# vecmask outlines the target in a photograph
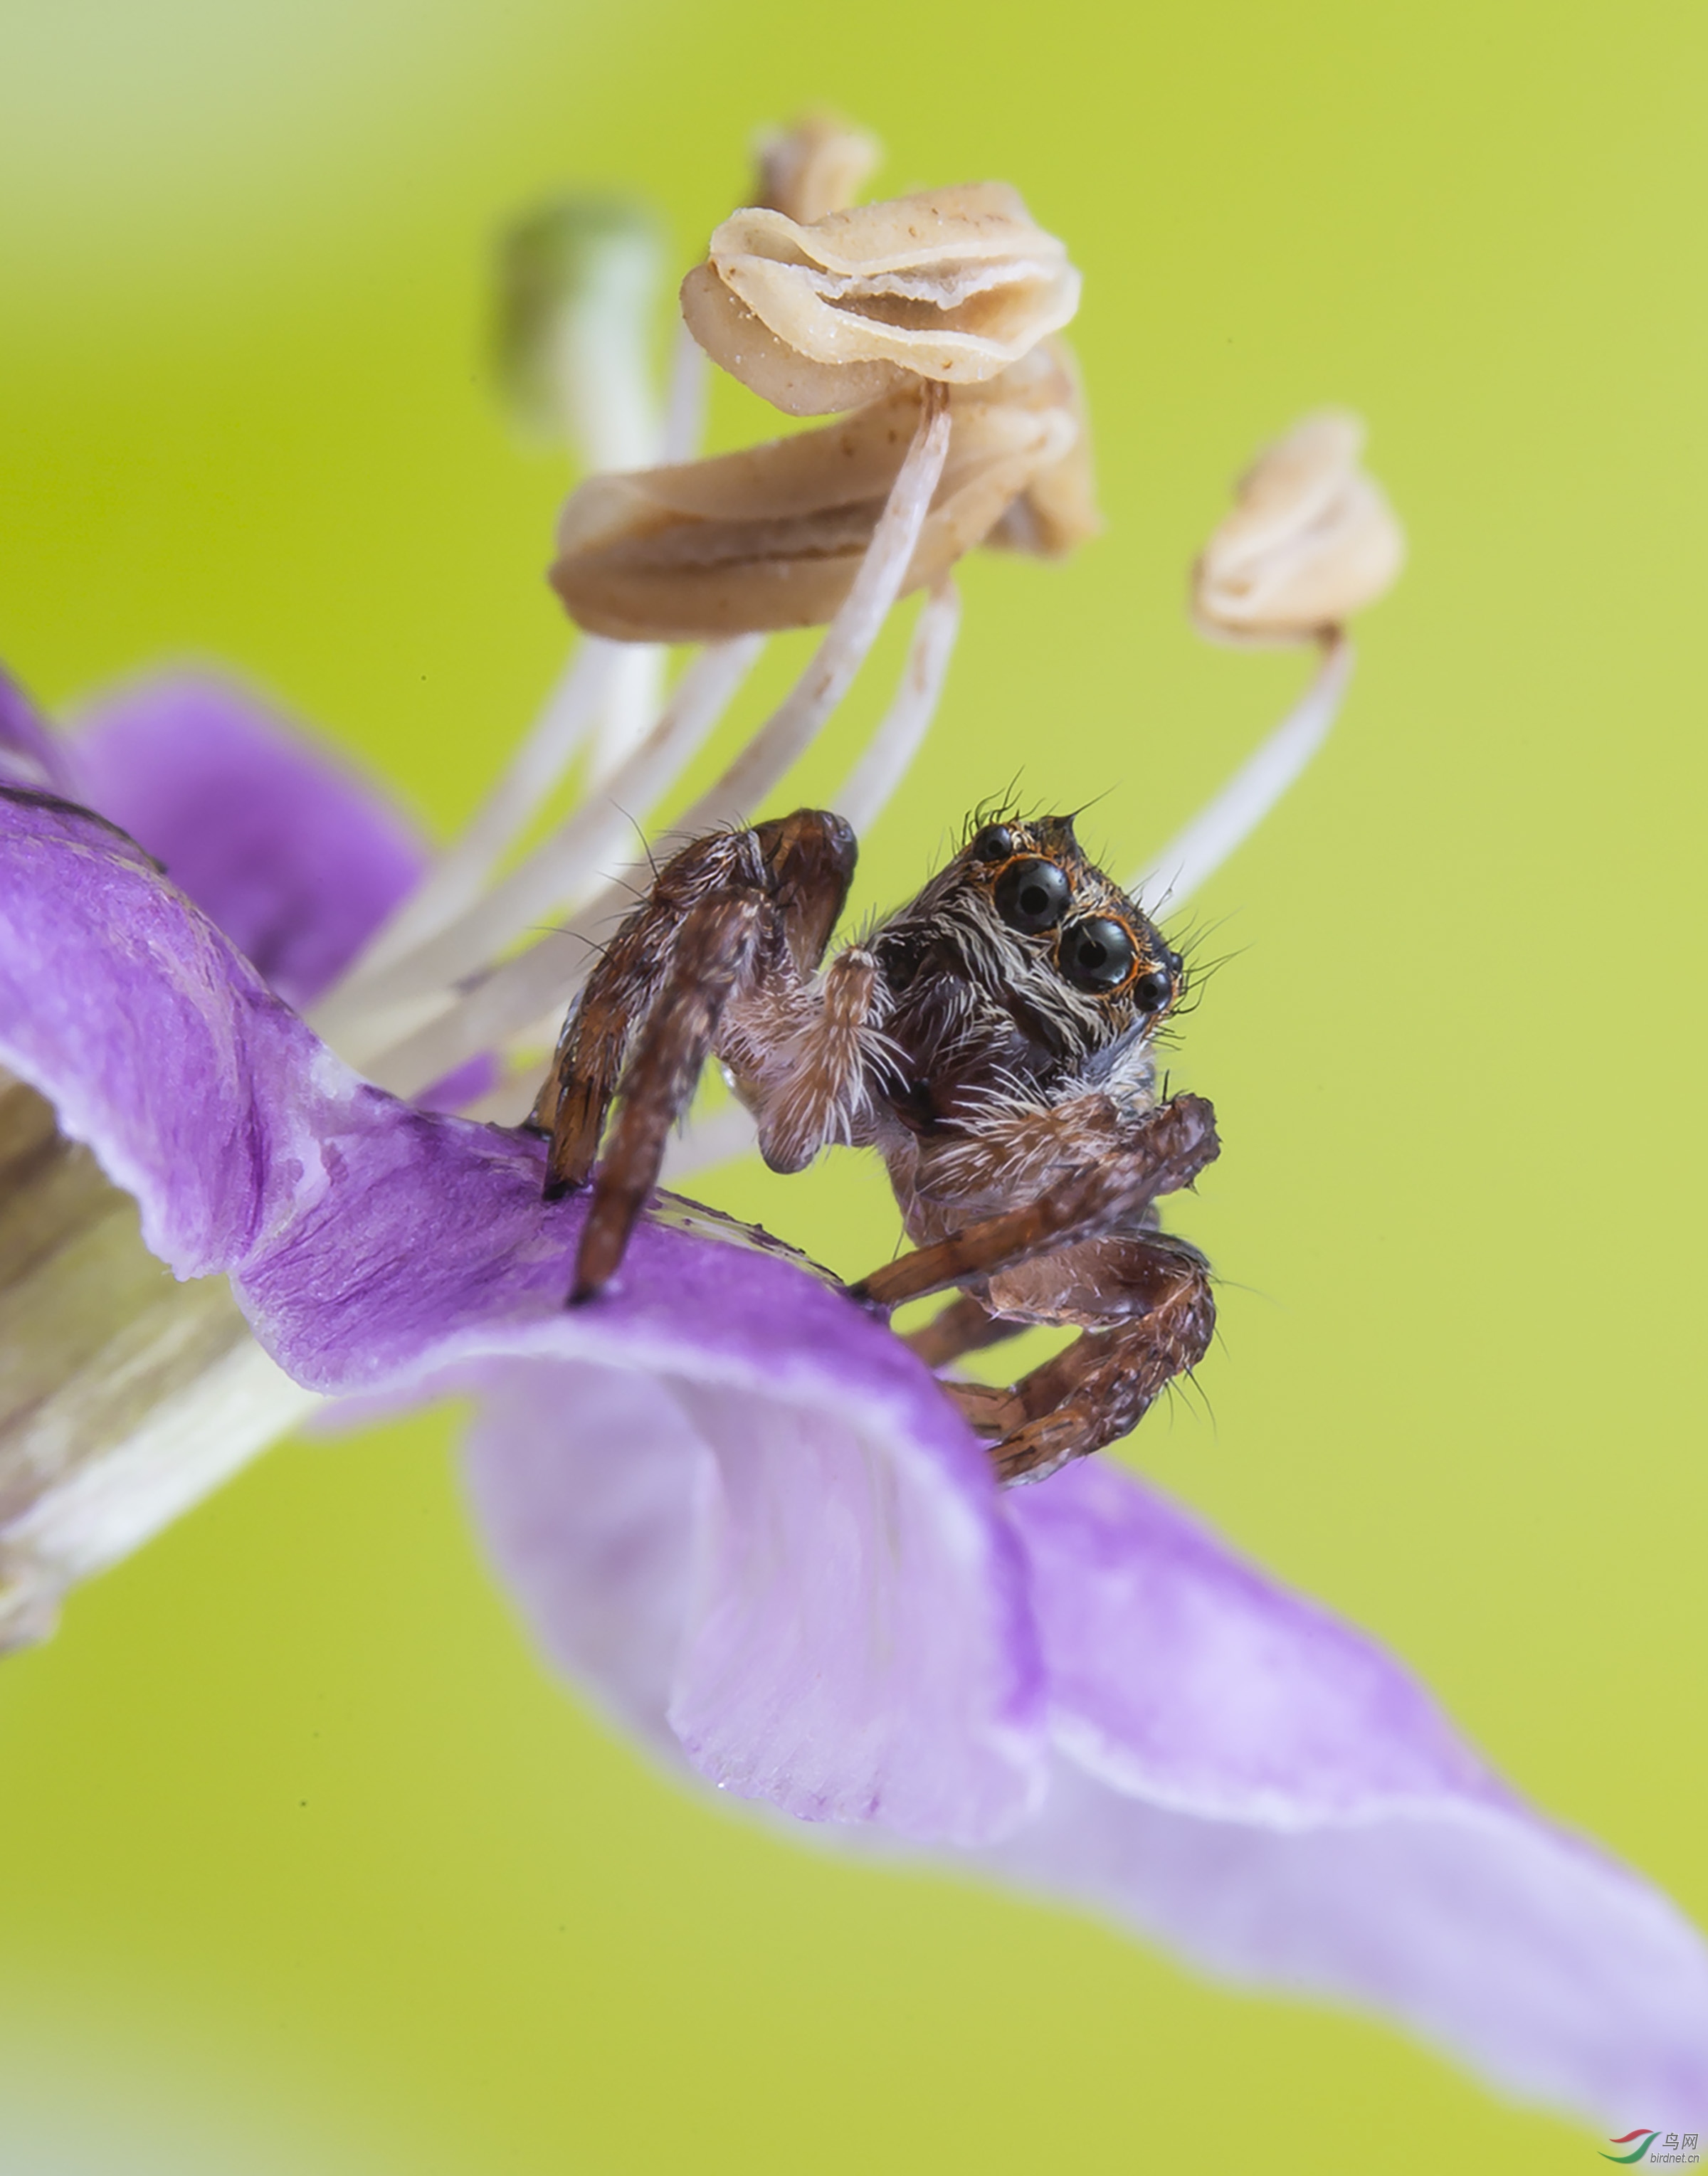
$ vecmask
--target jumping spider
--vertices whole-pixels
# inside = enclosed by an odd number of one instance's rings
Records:
[[[550,1134],[547,1198],[594,1180],[570,1301],[590,1299],[611,1279],[657,1178],[666,1137],[714,1053],[757,1121],[760,1151],[774,1171],[797,1172],[829,1143],[875,1146],[884,1157],[914,1248],[850,1289],[877,1308],[955,1287],[960,1296],[907,1341],[934,1368],[1036,1323],[1080,1325],[1080,1338],[1008,1390],[945,1382],[1006,1482],[1035,1480],[1121,1436],[1207,1347],[1216,1315],[1204,1257],[1154,1224],[1153,1200],[1191,1183],[1219,1149],[1210,1104],[1189,1094],[1157,1101],[1154,1039],[1182,993],[1183,964],[1145,916],[1082,854],[1069,818],[987,821],[911,903],[819,967],[856,866],[854,833],[833,813],[803,810],[785,819],[697,839],[673,857],[616,934],[571,1012],[530,1123]],[[618,1102],[603,1161],[594,1161],[612,1097]]]

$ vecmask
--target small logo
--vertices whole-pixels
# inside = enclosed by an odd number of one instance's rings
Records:
[[[1609,2140],[1613,2146],[1630,2146],[1630,2152],[1601,2153],[1602,2159],[1624,2166],[1640,2162],[1646,2166],[1690,2166],[1699,2162],[1699,2133],[1662,2132],[1640,2126],[1619,2137]]]

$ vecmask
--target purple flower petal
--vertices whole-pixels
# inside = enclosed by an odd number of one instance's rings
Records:
[[[1260,1984],[1346,1999],[1395,2015],[1509,2090],[1620,2120],[1698,2122],[1708,2101],[1708,1954],[1699,1934],[1659,1893],[1582,1842],[1537,1820],[1458,1743],[1426,1694],[1369,1643],[1243,1565],[1172,1506],[1115,1468],[1086,1465],[1017,1497],[1014,1513],[1026,1542],[1060,1759],[1041,1816],[981,1858],[993,1872],[1101,1907],[1214,1972]]]
[[[1042,1780],[1032,1753],[1040,1690],[1031,1626],[979,1489],[957,1459],[921,1452],[940,1431],[902,1403],[862,1423],[852,1401],[785,1407],[726,1391],[701,1394],[695,1414],[716,1456],[719,1488],[709,1493],[684,1654],[679,1665],[669,1717],[691,1760],[723,1786],[807,1820],[877,1820],[904,1834],[976,1842],[1009,1825],[1031,1802],[1014,1779]],[[981,1754],[976,1781],[966,1756],[970,1727]],[[986,1657],[1008,1666],[993,1678]]]
[[[364,942],[419,880],[426,858],[420,840],[383,798],[239,689],[212,677],[183,677],[152,681],[97,705],[68,743],[78,796],[124,829],[164,864],[177,884],[227,935],[293,1006],[311,1004],[352,960]]]
[[[361,1125],[323,1145],[337,1160],[336,1181],[238,1276],[238,1294],[271,1352],[296,1379],[334,1393],[418,1389],[449,1376],[499,1393],[492,1362],[536,1355],[634,1373],[669,1392],[671,1404],[637,1400],[619,1423],[604,1398],[586,1410],[563,1396],[583,1369],[563,1379],[534,1431],[487,1439],[479,1496],[503,1533],[574,1520],[582,1461],[676,1456],[683,1437],[705,1444],[715,1462],[696,1516],[699,1606],[681,1638],[670,1716],[692,1761],[716,1782],[811,1819],[881,1819],[909,1835],[986,1837],[1016,1819],[1036,1790],[1041,1752],[1039,1688],[1014,1540],[998,1514],[984,1461],[926,1374],[880,1326],[792,1264],[647,1223],[634,1235],[619,1292],[591,1308],[566,1312],[562,1300],[584,1205],[541,1205],[542,1145],[373,1098]],[[751,1510],[756,1471],[791,1457],[817,1477],[824,1509],[816,1526],[801,1517],[801,1488],[781,1493],[799,1530],[755,1531]],[[919,1631],[916,1582],[929,1595],[938,1656],[927,1668],[895,1635]],[[737,1651],[747,1662],[743,1705],[715,1711],[707,1695]],[[576,1580],[579,1569],[534,1559],[534,1571]]]
[[[66,792],[70,781],[55,738],[19,684],[0,669],[0,782],[53,792]]]
[[[140,1203],[144,1242],[182,1277],[207,1274],[241,1264],[264,1232],[289,1219],[303,1186],[324,1183],[317,1135],[330,1097],[370,1095],[323,1052],[323,1075],[305,1074],[301,1054],[307,1031],[210,924],[161,879],[149,857],[127,837],[83,811],[47,798],[0,792],[0,1062],[54,1102],[63,1132],[93,1146],[108,1175]]]
[[[26,797],[0,797],[0,1061],[38,1088],[143,1208],[144,1237],[182,1275],[225,1269],[260,1341],[298,1382],[334,1395],[402,1395],[476,1379],[503,1396],[505,1365],[565,1361],[538,1432],[487,1444],[481,1492],[504,1532],[574,1515],[582,1461],[652,1458],[687,1434],[710,1458],[694,1532],[695,1598],[673,1667],[672,1709],[693,1758],[715,1781],[813,1818],[882,1820],[917,1837],[984,1838],[1012,1824],[1035,1796],[1043,1758],[1040,1687],[1017,1543],[1000,1512],[984,1458],[923,1369],[878,1323],[775,1250],[735,1249],[654,1221],[637,1232],[619,1291],[574,1312],[562,1305],[585,1203],[541,1203],[542,1143],[409,1107],[355,1080],[132,844],[85,813]],[[587,1381],[607,1370],[666,1392],[631,1432]],[[742,1700],[715,1699],[737,1660]]]
[[[580,1683],[608,1715],[668,1760],[679,1765],[683,1751],[667,1722],[671,1689],[682,1646],[700,1500],[710,1481],[711,1453],[670,1386],[645,1374],[541,1359],[487,1367],[465,1445],[465,1475],[475,1512],[503,1578],[552,1660]]]
[[[1047,1656],[1053,1734],[1079,1760],[1118,1789],[1199,1814],[1285,1827],[1365,1817],[1389,1806],[1454,1796],[1498,1796],[1498,1787],[1417,1684],[1388,1656],[1321,1609],[1276,1587],[1156,1493],[1112,1464],[1083,1461],[1047,1486],[1015,1493],[1011,1506],[1031,1565],[1034,1602]]]
[[[1522,1814],[1469,1803],[1383,1815],[1367,1824],[1292,1831],[1184,1814],[1121,1793],[1064,1759],[1039,1818],[971,1863],[1009,1882],[1093,1907],[1215,1974],[1265,1989],[1352,2003],[1399,2020],[1505,2091],[1621,2125],[1697,2122],[1708,2093],[1708,1968],[1699,1934],[1660,1894],[1607,1860]]]
[[[906,1835],[978,1841],[1011,1825],[1029,1807],[1041,1776],[1034,1651],[999,1523],[983,1519],[984,1499],[956,1461],[918,1455],[919,1423],[904,1407],[861,1436],[857,1380],[840,1409],[830,1400],[781,1403],[741,1384],[683,1389],[666,1378],[516,1365],[478,1374],[485,1395],[468,1447],[471,1493],[496,1562],[552,1657],[656,1751],[687,1759],[716,1784],[808,1820],[874,1820]]]

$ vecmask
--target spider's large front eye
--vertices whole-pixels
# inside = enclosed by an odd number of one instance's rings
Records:
[[[1059,949],[1060,968],[1068,981],[1079,989],[1095,993],[1113,991],[1124,982],[1132,969],[1137,952],[1132,935],[1122,922],[1109,917],[1096,917],[1074,922],[1063,931]]]
[[[1067,875],[1054,863],[1041,858],[1028,857],[1015,861],[1005,870],[994,888],[994,901],[1001,918],[1011,929],[1032,935],[1051,929],[1060,922],[1072,895]]]

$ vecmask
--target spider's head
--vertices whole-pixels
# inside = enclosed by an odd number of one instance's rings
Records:
[[[987,821],[972,831],[960,853],[927,891],[943,924],[957,930],[963,971],[1001,998],[1028,1038],[1081,1060],[1136,1033],[1146,1039],[1178,1001],[1183,985],[1183,965],[1141,909],[1084,854],[1069,816]]]

